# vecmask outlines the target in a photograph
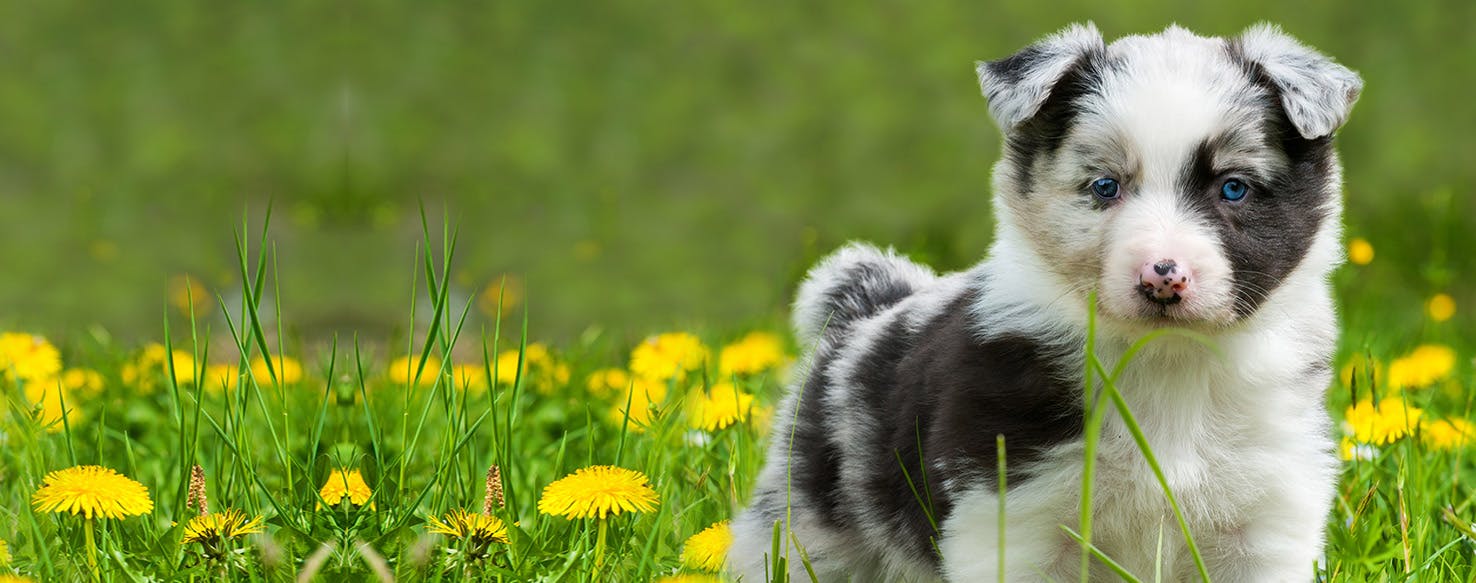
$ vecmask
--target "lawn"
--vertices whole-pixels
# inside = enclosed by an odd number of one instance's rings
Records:
[[[336,338],[326,346],[303,346],[263,323],[260,297],[277,287],[264,239],[238,238],[245,303],[223,316],[226,333],[201,328],[188,300],[162,318],[159,342],[120,345],[101,335],[60,347],[25,331],[6,331],[0,341],[6,403],[0,459],[4,572],[43,581],[84,580],[320,580],[713,580],[726,546],[724,524],[747,497],[761,463],[770,417],[798,352],[783,329],[756,329],[735,338],[696,330],[659,331],[631,346],[591,334],[566,346],[538,341],[536,324],[514,315],[477,330],[465,325],[478,300],[451,302],[448,286],[456,245],[450,237],[437,255],[427,235],[413,282],[435,300],[426,312],[406,306],[407,329],[419,330],[390,358],[368,356],[357,337]],[[1381,343],[1353,339],[1383,337],[1366,330],[1345,334],[1340,383],[1328,392],[1328,406],[1339,420],[1345,464],[1320,581],[1469,581],[1476,547],[1472,502],[1471,347],[1451,340],[1452,301],[1444,295],[1413,303],[1423,322],[1418,337]],[[1378,263],[1361,240],[1353,241],[1346,280]]]

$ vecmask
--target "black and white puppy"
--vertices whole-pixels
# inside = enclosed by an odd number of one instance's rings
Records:
[[[1166,326],[1189,328],[1213,338],[1215,349],[1173,335],[1158,339],[1134,359],[1117,382],[1166,475],[1216,581],[1307,581],[1320,557],[1338,469],[1323,401],[1337,329],[1328,275],[1340,262],[1341,169],[1331,135],[1345,122],[1362,86],[1358,75],[1270,26],[1256,26],[1233,38],[1204,38],[1178,27],[1106,43],[1091,24],[1070,27],[1004,59],[978,65],[978,77],[1004,139],[1004,156],[994,169],[996,239],[986,259],[968,271],[939,275],[889,251],[852,243],[814,267],[799,290],[793,320],[801,341],[812,347],[806,371],[778,411],[767,461],[749,506],[735,521],[730,567],[749,583],[767,579],[775,523],[784,524],[786,545],[797,542],[822,580],[986,581],[998,578],[997,434],[1006,440],[1005,571],[1008,580],[1075,580],[1081,549],[1060,527],[1079,528],[1083,452],[1083,358],[1090,308],[1098,315],[1095,353],[1110,367],[1141,335]],[[1161,488],[1121,419],[1108,412],[1097,451],[1092,507],[1094,545],[1139,577],[1194,580],[1197,572]],[[809,581],[797,549],[790,548],[789,576]],[[1093,565],[1093,579],[1114,578],[1102,563]]]

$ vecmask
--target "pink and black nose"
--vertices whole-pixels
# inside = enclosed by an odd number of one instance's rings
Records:
[[[1164,305],[1171,305],[1179,303],[1192,292],[1192,274],[1188,266],[1171,259],[1164,259],[1154,262],[1144,263],[1140,269],[1139,280],[1139,290],[1146,299]]]

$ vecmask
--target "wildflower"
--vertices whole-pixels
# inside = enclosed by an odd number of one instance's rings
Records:
[[[477,305],[481,312],[490,317],[499,318],[508,314],[520,303],[523,296],[523,287],[522,280],[514,275],[507,275],[496,279],[489,283],[478,296]]]
[[[1447,377],[1454,368],[1456,361],[1456,354],[1449,346],[1428,344],[1418,347],[1407,356],[1397,359],[1390,363],[1388,373],[1388,386],[1392,389],[1420,388],[1431,385]]]
[[[1429,449],[1442,450],[1449,450],[1469,444],[1476,435],[1476,427],[1471,422],[1458,418],[1421,422],[1420,429],[1421,440]]]
[[[689,568],[710,571],[718,571],[723,567],[728,550],[734,540],[728,521],[721,521],[686,539],[680,557],[683,564]]]
[[[1368,241],[1362,238],[1352,238],[1348,244],[1348,257],[1351,262],[1358,265],[1368,265],[1374,258],[1374,248]]]
[[[196,279],[187,275],[177,275],[170,278],[168,284],[169,303],[182,312],[188,314],[192,312],[197,315],[205,314],[210,308],[211,299],[209,291]]]
[[[726,346],[721,350],[719,358],[719,372],[724,378],[736,375],[756,374],[772,368],[783,362],[785,357],[779,337],[773,334],[764,332],[753,332],[736,342]]]
[[[61,371],[61,361],[59,351],[43,337],[26,333],[9,332],[0,334],[0,378],[8,380],[19,380],[27,382],[39,382],[53,377]]]
[[[227,393],[233,390],[238,384],[240,373],[238,366],[234,364],[211,364],[206,366],[203,379],[204,387],[207,391],[213,394]]]
[[[104,385],[102,375],[91,369],[80,368],[66,369],[62,374],[61,379],[63,387],[72,393],[87,398],[94,397],[101,393]]]
[[[520,353],[518,349],[506,350],[499,354],[496,363],[497,384],[511,386],[518,378],[518,365],[520,358],[522,362],[523,384],[545,394],[552,393],[555,388],[568,384],[570,377],[570,370],[567,364],[559,362],[544,343],[532,343],[525,346]]]
[[[194,517],[186,524],[182,543],[199,543],[209,548],[213,548],[225,541],[249,534],[263,532],[262,516],[258,516],[248,520],[247,515],[237,509],[228,509],[222,512],[202,514]]]
[[[74,424],[81,418],[81,410],[77,407],[75,398],[70,392],[58,386],[56,381],[43,381],[27,384],[24,391],[28,401],[36,407],[35,417],[38,423],[50,433],[56,433],[65,430],[64,416],[67,424]]]
[[[7,543],[2,539],[0,539],[0,567],[8,566],[11,560],[11,555],[9,551]]]
[[[252,375],[257,383],[264,385],[273,383],[272,373],[275,373],[276,382],[286,385],[295,384],[301,381],[302,375],[302,365],[297,359],[286,356],[276,355],[271,358],[271,367],[269,371],[267,359],[260,355],[251,358],[250,367]]]
[[[452,367],[451,372],[455,387],[474,393],[479,394],[485,391],[488,385],[488,369],[481,365],[473,365],[459,364]]]
[[[1355,442],[1352,438],[1344,436],[1341,440],[1339,448],[1339,456],[1344,461],[1351,461],[1355,460],[1366,461],[1372,460],[1377,456],[1378,450],[1373,446],[1368,444]]]
[[[33,580],[25,576],[9,574],[0,574],[0,583],[33,583]]]
[[[1443,322],[1450,319],[1455,315],[1456,307],[1454,300],[1450,295],[1443,293],[1438,293],[1431,298],[1427,303],[1427,311],[1431,319],[1436,322]]]
[[[495,542],[500,543],[508,543],[507,529],[502,520],[495,516],[473,513],[460,509],[454,509],[439,520],[434,517],[428,518],[428,532],[444,535],[471,542],[475,545],[480,546]]]
[[[81,513],[90,520],[95,516],[115,519],[148,513],[154,509],[147,489],[141,484],[109,468],[93,465],[85,465],[51,472],[43,480],[43,484],[32,497],[32,503],[38,511],[76,514]]]
[[[647,477],[641,472],[613,466],[594,466],[583,468],[548,485],[544,490],[538,504],[539,511],[545,514],[576,518],[597,517],[601,519],[626,512],[649,512],[654,510],[659,501],[657,493],[650,487]]]
[[[630,429],[635,432],[643,432],[645,427],[650,426],[653,420],[666,398],[668,390],[666,383],[643,378],[636,378],[626,390],[622,391],[610,415],[611,420],[618,424],[624,425],[628,416]]]
[[[628,373],[621,369],[611,368],[597,370],[590,374],[585,383],[590,394],[598,398],[605,398],[623,391],[629,387],[631,381]]]
[[[687,373],[702,367],[708,356],[708,350],[696,336],[679,332],[660,334],[646,339],[633,349],[630,361],[630,372],[637,376],[659,381],[684,378]]]
[[[1408,405],[1404,400],[1392,397],[1381,400],[1376,407],[1371,400],[1365,400],[1348,408],[1345,414],[1345,427],[1355,441],[1376,445],[1385,445],[1412,433],[1418,425],[1423,413],[1421,409]]]
[[[342,469],[333,469],[320,492],[320,497],[331,506],[339,505],[345,498],[354,506],[362,506],[367,502],[370,509],[375,510],[375,504],[371,501],[372,491],[365,481],[359,470],[346,471]]]
[[[429,386],[434,384],[436,377],[440,374],[441,360],[434,355],[430,355],[422,361],[420,357],[412,355],[397,358],[390,363],[387,370],[389,380],[393,383],[401,385],[408,384],[419,375],[417,384],[424,386]]]
[[[159,387],[159,380],[169,373],[172,365],[175,385],[185,385],[193,383],[195,376],[195,362],[192,354],[183,350],[169,350],[159,343],[147,344],[137,359],[124,365],[121,371],[122,382],[140,394],[150,394]]]
[[[709,431],[716,431],[746,420],[751,412],[754,396],[738,391],[732,384],[724,382],[714,386],[709,393],[704,395],[699,391],[694,400],[694,405],[690,412],[690,423],[693,428]]]

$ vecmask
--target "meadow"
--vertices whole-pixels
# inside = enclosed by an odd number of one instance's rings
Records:
[[[339,338],[312,352],[263,324],[261,297],[277,287],[271,266],[277,259],[263,227],[258,238],[237,238],[245,301],[237,313],[225,312],[228,346],[215,345],[189,300],[163,319],[159,341],[136,346],[109,343],[104,337],[58,347],[41,336],[13,330],[0,334],[0,361],[7,407],[2,425],[0,581],[307,580],[456,581],[717,581],[729,539],[725,523],[747,497],[762,459],[773,408],[798,353],[783,329],[758,329],[736,338],[687,329],[655,333],[632,345],[613,345],[595,335],[565,346],[540,342],[526,317],[499,318],[480,330],[465,325],[477,302],[451,303],[448,282],[457,245],[448,228],[438,255],[427,229],[412,283],[436,299],[428,312],[406,309],[411,335],[395,358],[368,359],[357,338]],[[1338,421],[1344,469],[1324,563],[1307,577],[1323,581],[1467,581],[1476,558],[1472,478],[1471,351],[1442,341],[1458,305],[1440,293],[1421,304],[1426,337],[1405,346],[1345,343],[1339,385],[1329,389],[1328,404]],[[1347,276],[1379,261],[1368,241],[1353,239]],[[1123,574],[1126,580],[1151,580],[1151,574]]]
[[[1337,143],[1345,166],[1347,263],[1333,279],[1343,329],[1327,399],[1345,463],[1317,581],[1469,581],[1476,577],[1476,479],[1472,402],[1476,376],[1476,114],[1467,89],[1476,83],[1476,3],[1098,0],[856,4],[827,0],[762,8],[719,1],[567,3],[205,3],[177,0],[108,3],[62,0],[0,9],[0,394],[0,581],[719,581],[727,521],[747,498],[764,455],[775,403],[804,362],[784,320],[799,277],[820,256],[853,238],[890,246],[945,271],[977,262],[991,241],[990,169],[1001,147],[972,71],[974,60],[1002,57],[1066,23],[1093,20],[1109,38],[1181,24],[1202,34],[1230,35],[1267,20],[1361,72],[1367,87]]]

